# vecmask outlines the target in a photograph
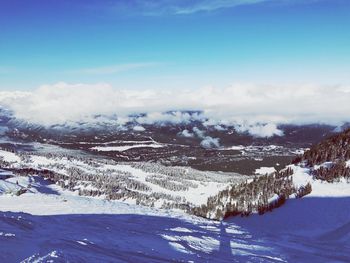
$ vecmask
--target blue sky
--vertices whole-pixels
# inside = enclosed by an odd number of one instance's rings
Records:
[[[163,1],[145,0],[114,1],[110,0],[0,0],[0,90],[29,90],[44,84],[50,84],[59,82],[78,83],[92,83],[105,82],[119,88],[141,89],[152,88],[196,88],[209,85],[223,87],[236,82],[287,84],[296,83],[350,84],[350,1],[344,0],[191,0],[167,0]]]

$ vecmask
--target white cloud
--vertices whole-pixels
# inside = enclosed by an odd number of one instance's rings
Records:
[[[201,141],[200,145],[204,148],[208,149],[212,148],[216,148],[220,147],[219,140],[218,138],[213,138],[209,136],[207,136]]]
[[[238,132],[247,132],[252,135],[258,137],[270,137],[274,135],[279,136],[284,136],[283,131],[278,129],[276,124],[272,123],[267,123],[263,124],[257,123],[253,123],[255,124],[245,125],[236,125],[236,128]]]
[[[195,135],[200,138],[205,138],[205,132],[201,130],[196,127],[195,127],[192,129]]]
[[[265,86],[250,84],[235,84],[226,88],[215,88],[211,87],[189,90],[144,90],[140,91],[115,89],[107,84],[98,84],[94,85],[57,83],[59,84],[43,86],[31,92],[23,93],[0,92],[0,105],[11,109],[17,118],[46,125],[59,124],[84,120],[91,121],[95,115],[110,116],[108,120],[115,123],[122,124],[128,121],[131,114],[147,113],[144,117],[137,119],[140,125],[160,122],[185,123],[194,120],[203,122],[207,125],[235,126],[239,131],[246,131],[256,136],[262,136],[283,135],[277,127],[278,124],[299,124],[322,123],[338,125],[350,121],[350,86],[326,86],[312,85],[290,86]],[[189,114],[181,110],[195,110],[202,111],[202,113]],[[192,130],[196,136],[206,136],[197,130]]]
[[[223,126],[219,125],[215,125],[214,128],[218,131],[225,131],[226,130]]]
[[[145,128],[142,126],[136,125],[138,126],[134,126],[133,129],[135,131],[141,131],[139,132],[145,131]]]
[[[195,135],[188,130],[186,129],[182,131],[177,134],[181,137],[190,138],[195,137],[193,136]]]
[[[176,124],[181,123],[189,123],[194,120],[200,120],[204,117],[199,113],[193,113],[191,114],[187,112],[173,111],[168,111],[173,109],[171,107],[167,109],[165,107],[161,107],[168,112],[153,112],[146,109],[143,111],[149,113],[145,116],[139,117],[137,120],[139,123],[144,124],[163,123],[168,122]],[[152,108],[152,105],[150,105],[150,108]],[[174,110],[178,110],[180,109],[176,109]]]
[[[195,127],[192,129],[194,133],[198,138],[202,139],[201,143],[200,144],[202,147],[207,149],[212,148],[216,148],[220,147],[219,138],[214,138],[206,135],[205,132],[196,127]]]

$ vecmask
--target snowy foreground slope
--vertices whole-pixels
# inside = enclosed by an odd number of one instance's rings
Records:
[[[103,261],[124,262],[148,262],[189,261],[201,262],[210,261],[226,262],[248,258],[257,260],[274,258],[278,255],[263,244],[251,247],[252,255],[247,255],[232,250],[237,244],[230,241],[242,242],[242,248],[246,249],[246,242],[260,243],[252,240],[250,234],[233,223],[221,223],[198,218],[179,213],[125,204],[115,201],[107,201],[100,199],[78,196],[68,191],[62,191],[57,185],[47,185],[39,180],[33,184],[37,190],[32,193],[26,193],[20,196],[0,195],[0,210],[13,212],[0,212],[0,241],[0,261],[15,262],[26,260],[25,262],[45,262],[49,259],[55,262],[69,261],[76,262],[99,262]],[[29,214],[19,213],[22,211]]]
[[[307,169],[293,166],[295,181],[300,183],[311,182],[313,190],[311,194],[301,199],[289,199],[285,205],[263,216],[253,215],[247,218],[236,217],[222,222],[211,221],[169,210],[161,210],[113,201],[108,201],[94,197],[83,197],[52,184],[36,176],[20,177],[1,180],[1,189],[22,186],[31,182],[31,191],[15,197],[10,191],[3,191],[0,197],[0,262],[167,262],[171,261],[216,262],[350,262],[350,211],[350,186],[345,182],[329,183],[311,179]]]

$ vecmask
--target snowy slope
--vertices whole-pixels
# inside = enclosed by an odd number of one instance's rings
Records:
[[[208,197],[215,195],[220,191],[232,184],[244,181],[246,177],[237,174],[231,173],[204,172],[189,168],[179,167],[166,167],[161,165],[149,163],[117,163],[110,160],[85,158],[77,158],[72,156],[48,154],[39,155],[31,153],[16,153],[0,150],[0,158],[5,162],[8,168],[17,169],[32,168],[41,170],[46,169],[57,173],[66,177],[58,182],[62,185],[67,185],[74,184],[68,187],[74,191],[79,191],[84,195],[90,195],[90,191],[101,191],[98,195],[111,199],[118,199],[130,203],[141,203],[147,206],[154,206],[159,208],[180,205],[198,206],[207,202]],[[102,189],[100,180],[103,176],[107,182],[103,182],[104,190]],[[72,173],[79,173],[73,184]],[[115,197],[115,192],[121,195]],[[114,188],[110,190],[112,183]]]
[[[248,232],[253,240],[261,240],[265,245],[269,245],[281,253],[282,258],[289,262],[350,262],[350,213],[348,208],[350,207],[350,184],[345,180],[335,183],[330,183],[319,180],[314,180],[310,174],[310,169],[298,166],[291,165],[294,171],[293,180],[297,185],[302,186],[309,182],[312,186],[312,192],[301,199],[290,198],[285,205],[261,216],[255,215],[245,218],[236,217],[229,219],[226,223],[236,225]],[[245,243],[248,249],[242,248],[242,243],[239,241],[232,241],[236,246],[234,250],[237,254],[248,256],[251,252],[252,242]]]
[[[0,262],[166,262],[172,261],[195,262],[350,262],[350,211],[350,184],[344,180],[332,183],[313,179],[310,175],[310,168],[293,165],[293,181],[297,186],[312,185],[312,193],[300,199],[290,198],[285,205],[261,216],[255,214],[247,218],[236,217],[222,222],[217,222],[191,216],[179,211],[153,208],[136,205],[129,200],[117,201],[108,201],[103,197],[89,197],[79,196],[77,191],[64,190],[59,186],[36,175],[14,177],[0,180]],[[89,165],[77,158],[72,158],[42,155],[21,155],[4,151],[0,151],[3,160],[11,167],[49,168],[64,173],[68,167],[77,167],[87,172],[110,171],[123,171],[127,177],[150,186],[153,192],[170,190],[163,189],[145,180],[151,167],[129,164],[104,163],[103,161],[90,161]],[[192,180],[198,185],[189,191],[177,191],[178,194],[195,203],[199,204],[230,182],[227,174],[209,173],[199,173],[189,170],[189,174],[194,178],[202,177],[200,181]],[[160,176],[170,171],[157,168]],[[16,192],[20,189],[28,190],[17,197]],[[263,168],[258,172],[265,173],[269,169]],[[7,174],[2,170],[0,174]],[[213,179],[220,175],[220,179]]]
[[[22,260],[26,262],[95,262],[167,262],[171,261],[200,262],[348,262],[350,258],[350,213],[344,207],[350,207],[350,195],[335,198],[318,188],[318,182],[312,182],[316,194],[299,199],[289,199],[286,205],[262,216],[254,215],[247,218],[236,217],[220,223],[191,216],[178,212],[149,208],[96,198],[79,196],[71,191],[66,191],[35,176],[16,178],[22,188],[30,182],[33,186],[32,190],[17,197],[7,193],[0,196],[0,262],[18,262]],[[307,174],[299,167],[294,167],[297,171],[296,176],[307,178]],[[333,192],[343,188],[336,185]]]
[[[350,197],[350,183],[344,178],[340,179],[339,182],[333,182],[331,183],[326,181],[318,180],[314,179],[310,174],[310,168],[303,167],[299,166],[291,165],[294,171],[293,179],[294,183],[298,186],[306,185],[309,182],[312,186],[312,192],[306,197],[323,197],[327,198],[340,197]]]
[[[242,242],[249,240],[250,235],[234,224],[216,222],[189,216],[182,213],[130,205],[116,201],[107,201],[95,198],[81,197],[69,191],[62,191],[57,185],[48,185],[42,182],[41,187],[31,193],[26,193],[20,196],[0,195],[0,211],[8,211],[0,213],[0,261],[15,262],[28,260],[24,262],[45,262],[49,259],[53,262],[72,261],[95,262],[99,261],[128,262],[153,262],[184,261],[205,262],[209,261],[224,262],[231,262],[235,259],[245,260],[249,258],[253,262],[261,262],[261,259],[279,258],[278,253],[263,243],[251,248],[251,255],[235,255],[232,239]],[[255,244],[260,243],[252,240]],[[19,212],[31,213],[24,214]]]

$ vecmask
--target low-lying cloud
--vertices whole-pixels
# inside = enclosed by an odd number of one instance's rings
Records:
[[[58,83],[54,85],[47,85],[27,93],[0,92],[0,105],[9,109],[13,112],[16,118],[44,125],[63,124],[71,122],[95,120],[97,115],[108,116],[116,116],[108,119],[119,125],[125,124],[131,117],[143,113],[137,120],[140,126],[147,124],[168,122],[173,123],[184,123],[194,121],[200,121],[207,125],[212,125],[217,127],[234,126],[238,131],[247,132],[255,136],[266,137],[274,135],[280,136],[284,134],[278,128],[278,124],[301,124],[320,123],[337,125],[350,121],[350,86],[335,85],[331,86],[308,85],[294,86],[267,86],[248,84],[235,84],[226,88],[215,88],[211,87],[189,90],[125,90],[115,89],[107,84],[98,84],[94,85]],[[184,111],[195,111],[190,114]]]
[[[188,138],[197,138],[201,139],[200,145],[204,148],[210,149],[211,148],[216,148],[220,147],[220,142],[219,138],[214,138],[206,135],[205,132],[196,127],[193,127],[192,132],[186,129],[178,133],[178,136]]]

